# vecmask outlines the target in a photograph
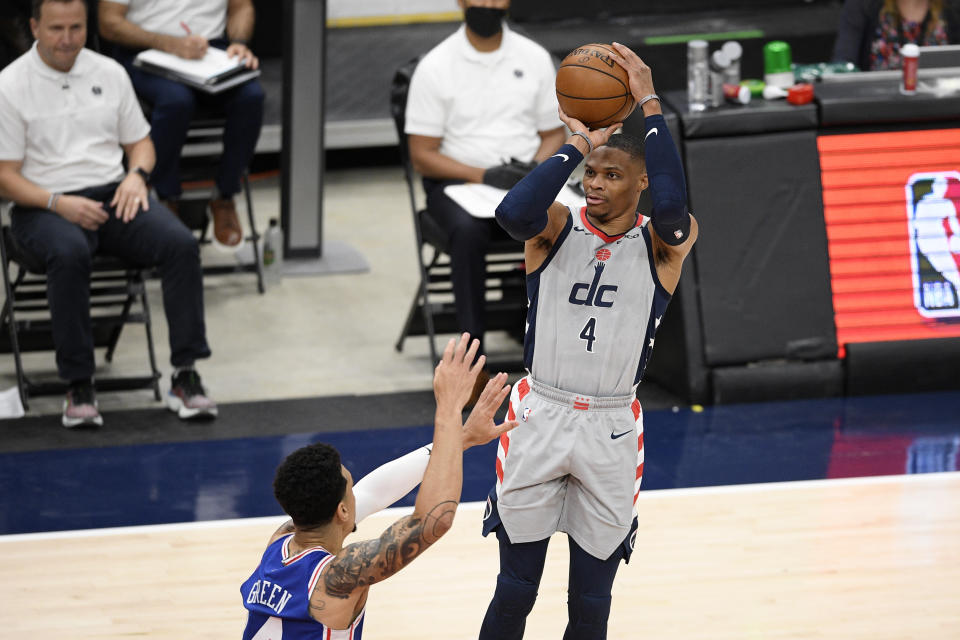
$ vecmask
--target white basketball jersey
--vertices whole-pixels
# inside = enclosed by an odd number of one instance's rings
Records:
[[[543,265],[527,277],[529,304],[524,350],[525,364],[534,379],[556,388],[592,396],[620,396],[634,393],[651,354],[656,330],[671,297],[659,282],[654,262],[651,238],[643,217],[638,215],[637,226],[621,235],[609,237],[590,223],[584,209],[573,210]]]

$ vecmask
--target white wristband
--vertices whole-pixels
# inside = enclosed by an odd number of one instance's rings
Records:
[[[656,100],[661,103],[659,96],[655,94],[649,94],[641,99],[637,104],[637,108],[641,108],[647,102],[651,100]]]
[[[572,132],[571,136],[579,136],[583,138],[586,142],[588,146],[588,153],[592,153],[593,149],[594,149],[593,144],[588,135],[579,131],[575,131],[577,132]]]

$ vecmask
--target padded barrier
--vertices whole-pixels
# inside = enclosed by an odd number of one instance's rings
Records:
[[[837,352],[819,170],[815,130],[726,138],[687,139],[685,149],[691,208],[700,225],[700,237],[693,251],[696,255],[705,361],[708,366],[738,365],[772,359],[808,360],[834,358]]]
[[[846,345],[846,390],[848,395],[855,395],[953,390],[960,390],[960,338],[862,343],[850,343]]]
[[[786,362],[780,361],[749,366],[729,367],[719,367],[711,370],[712,384],[712,401],[717,404],[781,400],[793,400],[842,396],[844,391],[844,376],[842,364],[838,359],[812,362]]]

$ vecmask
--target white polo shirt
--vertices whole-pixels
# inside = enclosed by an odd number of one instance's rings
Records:
[[[0,160],[23,161],[21,173],[28,180],[50,191],[65,192],[116,182],[124,177],[122,144],[134,143],[149,135],[150,128],[140,108],[127,72],[115,60],[82,48],[70,72],[62,73],[47,65],[40,56],[35,45],[0,72]]]
[[[405,133],[442,138],[440,152],[468,165],[487,168],[515,158],[524,161],[532,160],[541,143],[538,132],[560,127],[555,89],[555,69],[549,53],[535,42],[504,27],[501,46],[494,52],[478,52],[467,39],[465,25],[427,53],[416,68],[408,94]]]
[[[168,35],[181,36],[187,35],[187,28],[192,34],[202,36],[209,39],[224,37],[226,29],[228,0],[108,0],[118,4],[129,5],[125,16],[127,20],[147,31]]]

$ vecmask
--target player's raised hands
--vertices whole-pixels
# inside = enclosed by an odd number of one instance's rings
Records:
[[[652,71],[634,51],[622,44],[615,42],[611,44],[615,51],[610,53],[611,58],[627,71],[632,95],[638,104],[645,97],[655,93],[652,77]]]
[[[506,421],[498,426],[494,420],[494,416],[504,400],[509,394],[511,387],[506,384],[507,374],[499,373],[488,381],[464,425],[463,436],[463,449],[485,444],[511,430],[519,424],[516,420]]]
[[[606,128],[593,130],[589,129],[583,122],[566,114],[561,107],[557,107],[560,120],[569,128],[572,133],[580,132],[588,136],[594,149],[605,144],[614,133],[622,127],[622,123],[615,123]]]
[[[469,333],[463,333],[459,340],[450,339],[445,348],[441,359],[435,370],[434,381],[434,389],[438,412],[450,409],[461,411],[470,398],[477,375],[485,363],[485,356],[476,357],[479,346],[479,340],[475,339],[471,341]]]

